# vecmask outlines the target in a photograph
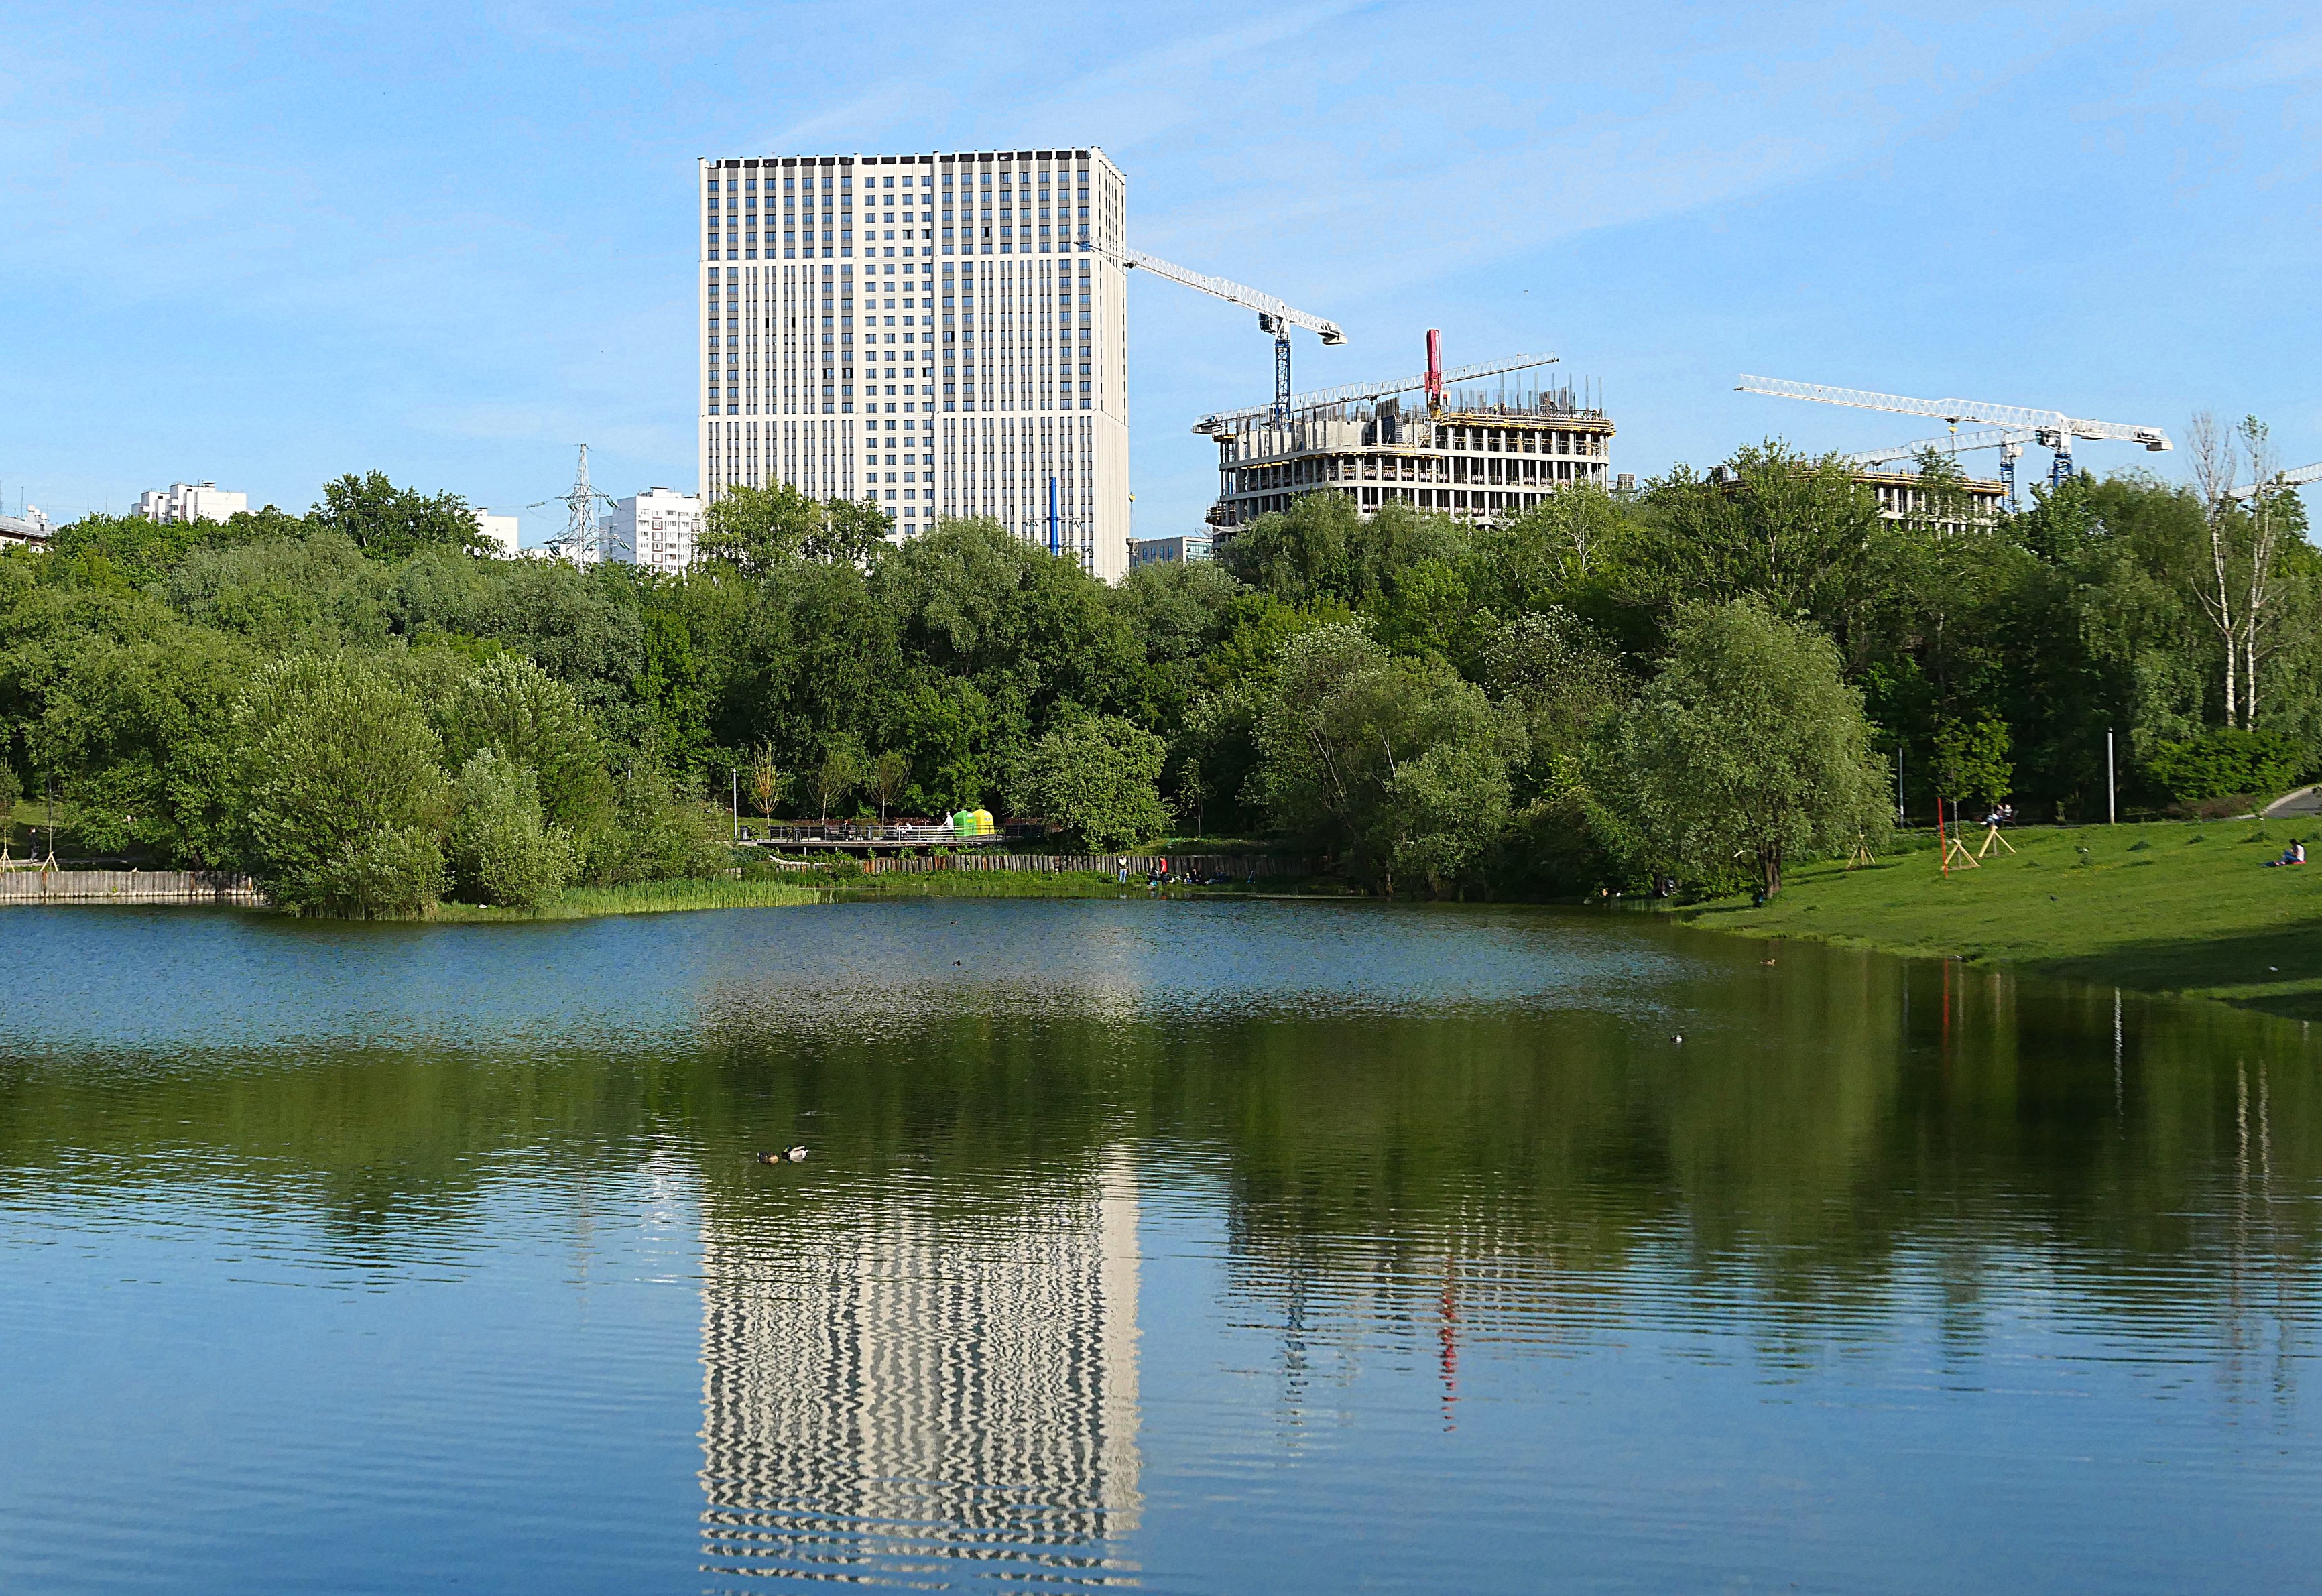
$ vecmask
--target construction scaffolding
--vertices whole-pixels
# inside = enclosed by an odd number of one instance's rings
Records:
[[[1394,501],[1479,523],[1511,518],[1562,488],[1580,482],[1611,489],[1609,444],[1615,432],[1594,385],[1580,381],[1551,387],[1522,383],[1445,391],[1440,410],[1387,397],[1372,402],[1313,405],[1294,410],[1278,425],[1269,412],[1235,413],[1205,418],[1202,428],[1220,446],[1220,493],[1207,519],[1221,531],[1287,508],[1295,498],[1313,491],[1343,493],[1367,515]]]

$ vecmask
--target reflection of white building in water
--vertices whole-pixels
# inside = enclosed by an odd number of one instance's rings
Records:
[[[933,1586],[984,1577],[1059,1587],[1119,1583],[1126,1571],[1109,1543],[1135,1528],[1138,1510],[1137,1193],[1125,1166],[1108,1163],[1081,1179],[1004,1190],[970,1181],[945,1189],[895,1185],[800,1209],[795,1224],[704,1221],[704,1566],[715,1573]]]

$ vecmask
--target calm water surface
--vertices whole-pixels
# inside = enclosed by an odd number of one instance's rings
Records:
[[[14,910],[0,927],[0,1590],[747,1591],[789,1579],[986,1591],[2233,1591],[2311,1588],[2320,1580],[2322,1097],[2304,1027],[2262,1017],[1810,948],[1725,941],[1614,916],[1312,904],[919,901],[502,927],[328,927],[200,911]],[[796,1140],[812,1160],[769,1169],[747,1154]]]

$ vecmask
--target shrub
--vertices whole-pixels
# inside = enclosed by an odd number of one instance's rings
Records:
[[[527,659],[504,654],[488,660],[460,684],[445,711],[445,743],[451,764],[462,770],[474,752],[489,747],[528,771],[535,780],[538,802],[546,822],[580,834],[606,824],[612,810],[612,789],[601,743],[572,690]]]
[[[2148,771],[2179,804],[2246,794],[2272,795],[2294,786],[2306,762],[2296,741],[2282,733],[2220,727],[2183,742],[2163,743],[2148,763]]]
[[[515,907],[534,907],[561,889],[571,880],[575,861],[570,834],[562,827],[544,824],[536,780],[532,771],[489,747],[476,752],[462,767],[453,790],[453,816],[445,842],[453,894],[468,901]]]
[[[728,865],[729,821],[726,812],[681,795],[658,763],[644,761],[616,781],[617,807],[614,822],[581,840],[580,874],[592,885],[615,885],[633,880],[684,878],[705,879]]]
[[[440,840],[446,796],[436,737],[416,701],[384,680],[371,666],[342,657],[305,656],[279,661],[254,681],[236,713],[241,741],[248,753],[242,777],[239,830],[245,863],[271,899],[293,909],[361,917],[422,913],[441,896],[443,871]]]

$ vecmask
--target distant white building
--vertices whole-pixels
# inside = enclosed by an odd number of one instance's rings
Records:
[[[248,512],[247,494],[219,489],[213,482],[188,483],[178,482],[163,490],[148,490],[141,496],[135,513],[142,517],[165,524],[190,524],[200,521],[223,522],[236,514]]]
[[[1129,541],[1129,565],[1132,570],[1147,564],[1168,562],[1201,562],[1213,559],[1213,540],[1210,535],[1192,534]]]
[[[51,527],[49,518],[38,506],[26,505],[14,516],[0,512],[0,551],[19,547],[41,547],[47,543],[51,534]]]
[[[681,572],[692,563],[702,519],[701,499],[657,486],[642,494],[616,501],[614,511],[599,519],[599,552],[601,559],[640,565],[668,575]]]
[[[518,515],[497,514],[484,509],[476,509],[472,512],[480,534],[490,543],[498,558],[515,558],[519,551],[520,531]]]

